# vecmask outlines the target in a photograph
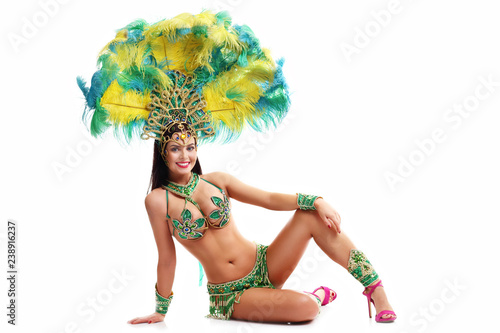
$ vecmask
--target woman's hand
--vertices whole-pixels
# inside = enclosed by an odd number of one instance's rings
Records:
[[[315,199],[314,205],[319,215],[324,222],[328,226],[326,227],[332,228],[332,224],[338,233],[342,233],[340,227],[341,219],[339,213],[334,209],[322,198]]]
[[[142,317],[138,317],[128,321],[127,323],[132,324],[147,323],[149,324],[159,322],[164,320],[165,315],[160,314],[156,312],[151,315],[146,316]]]

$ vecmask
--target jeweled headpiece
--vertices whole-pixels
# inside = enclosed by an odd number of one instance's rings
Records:
[[[84,120],[90,119],[90,133],[98,137],[111,126],[119,139],[123,138],[128,142],[137,135],[143,139],[154,138],[165,154],[166,144],[171,141],[183,142],[189,136],[195,137],[197,144],[201,141],[217,141],[228,142],[239,136],[245,125],[249,125],[260,132],[280,122],[290,108],[288,91],[281,69],[283,59],[275,63],[267,50],[261,48],[258,40],[248,26],[231,25],[231,19],[226,12],[213,13],[205,11],[197,15],[183,14],[169,20],[163,20],[150,25],[143,20],[136,21],[119,30],[115,38],[101,51],[98,61],[100,67],[94,74],[89,88],[81,77],[77,81],[86,99],[86,108],[83,116]]]
[[[197,91],[191,76],[186,76],[178,71],[174,71],[168,75],[172,76],[173,85],[167,89],[162,91],[155,89],[151,94],[152,100],[147,107],[151,112],[143,128],[142,139],[147,139],[152,138],[158,141],[164,159],[166,162],[166,146],[168,142],[172,141],[184,146],[193,136],[197,142],[197,132],[200,132],[207,136],[213,136],[214,132],[211,123],[210,115],[202,109],[206,107],[206,103]]]

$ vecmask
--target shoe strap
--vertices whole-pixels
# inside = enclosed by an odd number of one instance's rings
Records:
[[[323,289],[325,296],[321,304],[323,306],[327,304],[329,304],[332,293],[335,293],[335,291],[324,286],[320,286],[313,291],[312,294],[319,298],[315,293],[320,289]]]
[[[371,296],[374,291],[377,287],[383,287],[382,282],[380,279],[379,282],[374,285],[370,286],[367,286],[363,292],[363,296],[364,295],[371,298]]]
[[[313,296],[317,299],[320,304],[321,302],[321,301],[320,297],[313,292],[304,291],[302,292]]]
[[[387,310],[383,310],[378,314],[376,316],[376,320],[379,321],[392,321],[396,319],[397,317],[394,311]],[[394,316],[391,318],[382,318],[383,314],[384,316],[385,314],[392,315]]]

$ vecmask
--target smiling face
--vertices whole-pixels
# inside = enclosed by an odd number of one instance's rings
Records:
[[[182,133],[177,132],[172,135],[172,138],[179,137],[177,140],[168,142],[165,151],[167,165],[170,170],[173,174],[181,176],[183,175],[190,174],[196,162],[197,158],[196,142],[194,136],[185,137],[181,138]]]

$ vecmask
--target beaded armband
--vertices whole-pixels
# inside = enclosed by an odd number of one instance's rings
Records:
[[[314,203],[316,199],[321,198],[321,197],[313,195],[308,195],[301,193],[297,193],[298,197],[297,198],[297,203],[300,209],[303,210],[316,210]]]
[[[155,283],[155,293],[156,297],[155,298],[156,302],[156,306],[155,310],[156,312],[164,315],[167,313],[168,309],[173,297],[173,290],[171,293],[169,297],[165,298],[159,294],[157,289],[157,285]]]
[[[366,287],[378,279],[378,275],[374,269],[372,265],[363,252],[355,249],[350,250],[350,255],[348,263],[348,272],[355,278],[365,287]]]

